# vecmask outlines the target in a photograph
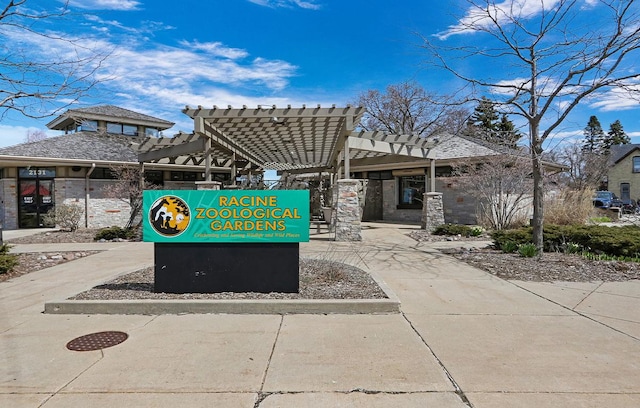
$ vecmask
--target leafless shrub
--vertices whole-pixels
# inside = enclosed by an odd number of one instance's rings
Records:
[[[485,227],[499,230],[509,228],[520,222],[522,218],[527,219],[531,202],[531,165],[527,158],[508,155],[502,155],[491,158],[491,163],[477,163],[467,160],[460,161],[453,166],[453,172],[460,188],[478,200],[479,204],[479,217]]]
[[[55,208],[46,213],[43,217],[43,221],[45,225],[58,225],[61,229],[72,232],[77,230],[80,224],[80,222],[84,213],[84,209],[77,205],[71,204],[60,204],[55,206]]]
[[[592,199],[594,191],[588,188],[579,190],[565,189],[554,195],[547,195],[545,198],[545,220],[547,223],[561,225],[569,225],[584,224],[591,216],[593,212],[593,206]]]

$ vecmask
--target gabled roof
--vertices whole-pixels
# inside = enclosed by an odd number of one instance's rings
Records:
[[[102,105],[91,107],[74,109],[70,109],[47,124],[48,128],[56,130],[63,130],[74,123],[78,120],[93,120],[116,121],[120,123],[133,124],[152,127],[164,130],[174,126],[173,122],[168,121],[126,109],[111,105]]]
[[[634,151],[640,149],[640,144],[624,144],[622,145],[617,145],[611,146],[610,151],[610,162],[615,165],[627,156]]]
[[[131,147],[131,143],[139,139],[130,136],[116,135],[107,135],[90,132],[78,132],[55,137],[51,137],[38,141],[0,148],[0,156],[9,156],[29,158],[38,158],[93,161],[124,162],[137,163],[137,155]]]

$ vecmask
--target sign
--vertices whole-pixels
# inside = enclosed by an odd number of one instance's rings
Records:
[[[148,190],[143,192],[143,240],[148,242],[179,243],[218,242],[253,243],[304,242],[309,241],[309,192],[305,190],[280,190],[276,191],[250,190]]]
[[[30,168],[19,168],[19,177],[22,178],[55,178],[56,174],[55,168],[34,168],[28,167]]]

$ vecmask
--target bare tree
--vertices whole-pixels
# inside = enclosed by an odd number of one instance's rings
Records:
[[[610,156],[606,154],[590,151],[575,143],[563,145],[558,152],[552,156],[552,160],[567,166],[568,172],[562,174],[561,179],[569,188],[580,191],[599,189],[608,171],[608,163]]]
[[[25,138],[25,143],[28,143],[40,141],[45,139],[48,137],[45,131],[41,130],[28,130],[26,135]]]
[[[464,109],[454,106],[444,101],[451,101],[451,97],[447,98],[428,93],[418,84],[414,82],[406,82],[395,85],[389,85],[383,93],[377,90],[369,90],[358,97],[356,104],[365,107],[366,113],[360,124],[367,130],[384,130],[394,134],[416,135],[424,137],[446,131],[455,133],[463,127],[470,114]]]
[[[635,0],[594,0],[587,2],[575,0],[539,0],[519,1],[467,0],[468,12],[457,24],[438,36],[439,41],[446,41],[454,35],[474,35],[477,46],[471,44],[443,46],[430,39],[424,38],[424,48],[430,52],[434,63],[475,89],[480,88],[493,94],[493,100],[500,98],[499,103],[525,119],[528,124],[530,153],[533,166],[533,239],[536,247],[543,248],[543,183],[544,169],[542,163],[545,142],[563,122],[572,110],[587,98],[612,90],[637,95],[640,72],[636,62],[640,41],[640,15]],[[469,65],[489,67],[504,67],[504,70],[492,69],[483,74],[467,74]],[[597,24],[580,24],[586,14],[584,7],[594,7],[588,14],[597,18]],[[464,61],[465,70],[455,65],[457,60]]]
[[[477,199],[480,205],[480,218],[489,224],[491,228],[500,230],[511,227],[518,221],[527,218],[531,203],[531,162],[525,157],[505,155],[492,157],[490,164],[480,164],[466,160],[457,162],[453,167],[453,174],[460,189]]]
[[[50,31],[51,22],[61,22],[69,13],[68,1],[61,2],[48,2],[51,10],[39,9],[37,2],[26,0],[9,0],[0,11],[0,51],[0,119],[10,111],[14,111],[28,117],[39,118],[49,116],[64,109],[91,90],[99,82],[94,75],[108,54],[103,50],[98,51],[90,47],[91,42],[79,38],[63,37]],[[49,56],[31,50],[29,46],[21,43],[21,39],[34,38],[40,43],[45,43],[52,49],[58,50],[58,57],[54,60]]]
[[[118,165],[114,165],[109,168],[116,179],[105,187],[105,196],[112,198],[123,200],[128,203],[131,208],[126,228],[130,228],[138,226],[141,221],[140,217],[142,208],[143,191],[157,189],[161,187],[146,180],[142,170],[139,166]]]

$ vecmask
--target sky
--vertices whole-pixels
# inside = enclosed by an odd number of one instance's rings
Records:
[[[386,0],[181,0],[70,0],[70,10],[65,19],[42,22],[40,28],[60,37],[79,39],[89,47],[110,53],[96,73],[102,82],[72,108],[112,104],[175,122],[175,126],[163,134],[170,137],[179,131],[192,132],[194,122],[180,111],[186,106],[254,106],[261,105],[324,106],[354,104],[360,94],[370,90],[383,90],[390,85],[413,80],[429,92],[446,95],[458,92],[463,84],[448,73],[435,67],[423,44],[425,38],[440,44],[482,44],[486,39],[482,35],[466,32],[461,24],[475,17],[465,0]],[[620,120],[633,143],[640,143],[640,103],[622,93],[606,93],[583,101],[555,131],[556,142],[579,138],[591,115],[597,116],[606,132],[614,120]],[[33,119],[11,113],[0,118],[0,147],[23,142],[28,131],[43,130],[53,137],[61,132],[46,130],[46,125],[53,117]],[[55,59],[70,51],[60,44],[48,44],[43,39],[0,29],[0,36],[6,36],[5,44],[17,44],[13,50],[36,53],[41,57]],[[469,75],[492,75],[507,82],[517,79],[508,67],[499,64],[483,65],[465,59],[457,68]],[[600,18],[596,0],[579,0],[582,13],[578,23],[595,25]],[[540,10],[541,0],[516,0],[533,19]],[[63,5],[61,0],[27,0],[26,5],[35,8]],[[547,7],[560,0],[546,0]],[[520,127],[525,123],[511,117]]]

